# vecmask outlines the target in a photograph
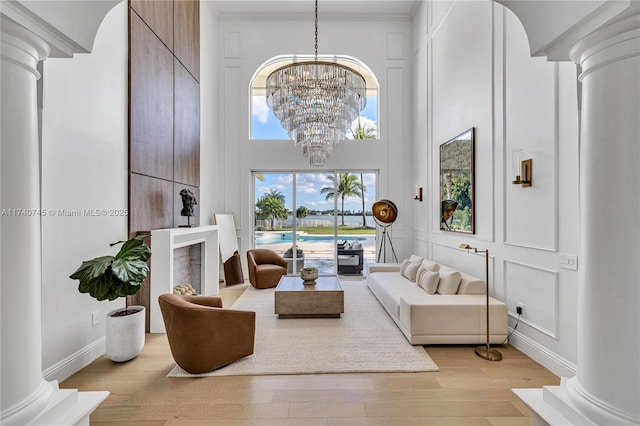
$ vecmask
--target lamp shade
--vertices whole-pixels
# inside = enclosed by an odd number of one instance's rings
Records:
[[[392,224],[397,218],[398,210],[396,206],[393,202],[389,200],[384,199],[380,200],[373,204],[372,209],[372,213],[375,219],[381,226],[388,225]]]

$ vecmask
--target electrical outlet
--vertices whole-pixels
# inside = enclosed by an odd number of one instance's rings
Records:
[[[520,315],[522,315],[524,311],[524,304],[520,302],[518,302],[516,308],[516,313]]]
[[[92,326],[95,326],[100,323],[100,315],[99,311],[93,311],[91,314],[91,320]]]

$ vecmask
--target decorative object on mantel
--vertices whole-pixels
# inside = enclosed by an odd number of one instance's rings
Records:
[[[463,243],[458,247],[467,251],[472,250],[476,253],[485,253],[485,266],[486,294],[486,346],[481,346],[474,348],[477,355],[484,359],[492,361],[500,361],[502,358],[502,354],[496,349],[491,349],[490,344],[489,311],[489,249],[482,250]]]
[[[316,284],[316,280],[318,277],[318,269],[314,267],[306,267],[301,269],[300,274],[300,275],[303,280],[303,284],[306,285],[314,285]]]
[[[532,187],[532,159],[523,159],[525,156],[523,150],[513,150],[513,170],[514,180],[511,182],[514,184],[520,184],[524,187]]]
[[[120,241],[109,245],[123,244],[116,256],[104,256],[85,261],[81,265],[69,278],[79,280],[78,290],[82,293],[87,293],[99,301],[106,300],[114,301],[118,298],[136,294],[141,289],[141,285],[150,270],[147,263],[151,256],[151,251],[143,240],[150,236],[146,234],[137,236],[126,241]],[[142,350],[145,340],[145,308],[141,306],[129,306],[111,311],[107,314],[105,323],[106,341],[106,349],[105,356],[115,362],[123,362],[135,358]]]
[[[185,188],[180,191],[180,195],[182,200],[183,207],[181,211],[181,216],[186,216],[188,220],[187,225],[181,225],[178,227],[193,227],[190,223],[190,217],[195,216],[195,210],[194,206],[197,204],[197,200],[195,196],[191,190]]]
[[[387,228],[393,224],[397,218],[398,212],[397,206],[390,200],[382,199],[373,204],[372,209],[372,214],[377,224],[382,227],[382,237],[378,253],[377,262],[380,262],[381,254],[383,255],[383,262],[386,262],[386,241],[388,240],[395,262],[398,262],[393,245],[391,237],[387,233]]]
[[[315,59],[311,61],[296,62],[278,68],[267,77],[266,85],[267,93],[266,100],[269,107],[287,131],[289,136],[293,140],[296,147],[300,148],[312,167],[321,167],[325,165],[325,160],[332,155],[334,146],[344,138],[352,123],[366,106],[366,85],[364,77],[354,69],[338,63],[318,60],[318,0],[315,4]]]

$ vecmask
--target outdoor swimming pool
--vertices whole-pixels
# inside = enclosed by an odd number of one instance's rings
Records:
[[[292,231],[286,231],[282,232],[255,232],[255,246],[281,243],[288,243],[292,242]],[[333,242],[335,238],[331,235],[313,235],[297,234],[297,242]],[[338,241],[365,241],[371,239],[373,242],[374,234],[369,237],[347,235],[338,235]]]

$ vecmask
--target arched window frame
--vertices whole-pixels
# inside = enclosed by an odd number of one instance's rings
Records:
[[[254,113],[254,97],[266,97],[266,81],[268,76],[277,69],[283,66],[299,62],[313,61],[316,56],[312,54],[298,55],[287,54],[274,57],[266,61],[254,72],[249,85],[249,116],[248,114],[249,136],[249,140],[264,140],[264,138],[254,137],[253,121]],[[368,100],[375,99],[375,118],[376,140],[380,139],[380,131],[381,127],[380,118],[380,98],[378,81],[375,75],[368,66],[356,58],[345,55],[318,55],[318,61],[335,63],[346,66],[358,72],[364,77],[367,89],[366,92]],[[347,131],[346,139],[352,139]],[[272,118],[277,121],[270,111],[269,112]]]

